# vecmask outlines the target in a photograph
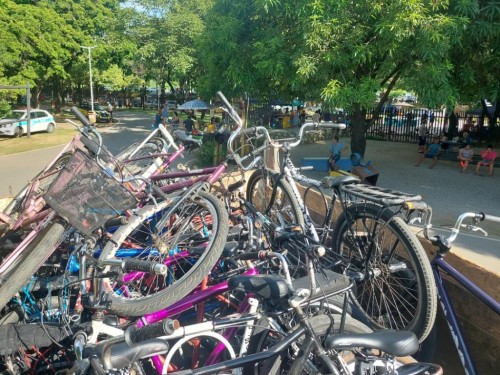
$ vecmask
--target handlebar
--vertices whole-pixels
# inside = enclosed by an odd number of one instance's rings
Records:
[[[322,122],[318,123],[305,123],[301,128],[297,137],[295,141],[288,144],[288,147],[292,148],[300,144],[301,140],[302,142],[303,135],[306,129],[310,128],[341,129],[345,129],[346,125],[342,123]],[[250,128],[245,130],[245,134],[250,134],[253,132],[257,135],[264,135],[266,138],[268,144],[275,148],[282,148],[282,143],[278,141],[271,138],[269,132],[267,128],[260,126]]]
[[[228,149],[228,153],[231,154],[234,160],[237,164],[241,166],[241,159],[239,155],[233,150],[232,144],[235,139],[241,132],[243,124],[242,120],[227,99],[222,92],[218,91],[217,95],[224,105],[225,107],[224,109],[235,122],[237,124],[237,128],[231,135],[228,140],[227,144]]]
[[[467,225],[467,227],[474,231],[480,230],[487,236],[488,234],[476,224],[481,221],[489,221],[497,223],[500,223],[500,217],[491,215],[488,215],[484,213],[479,213],[467,212],[462,214],[458,217],[454,227],[449,229],[453,233],[448,237],[443,239],[449,244],[451,244],[456,238],[459,232],[461,227],[464,226],[463,221],[468,218],[471,218],[474,223]],[[430,236],[428,230],[432,228],[431,221],[431,210],[429,210],[430,213],[428,214],[424,228],[424,237],[434,243],[443,240],[442,236]]]

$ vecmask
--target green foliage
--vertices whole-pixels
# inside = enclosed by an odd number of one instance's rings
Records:
[[[216,151],[216,147],[218,146],[217,142],[213,141],[208,142],[204,142],[196,152],[197,159],[201,167],[214,166],[214,156]],[[224,155],[219,155],[219,161],[225,156],[226,151],[224,147],[221,147],[220,149]]]
[[[5,100],[0,98],[0,118],[3,118],[11,112],[11,107],[8,101]]]

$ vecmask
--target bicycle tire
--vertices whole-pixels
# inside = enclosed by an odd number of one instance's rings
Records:
[[[30,245],[23,252],[20,257],[2,276],[2,282],[0,285],[0,310],[4,307],[17,292],[28,282],[31,277],[46,260],[50,256],[63,235],[65,228],[61,223],[54,223],[46,227]]]
[[[243,368],[243,375],[255,375],[264,374],[269,375],[296,374],[301,374],[303,369],[298,370],[295,366],[296,361],[291,358],[286,350],[276,356],[260,364],[254,364],[248,365]],[[330,317],[326,315],[318,315],[308,319],[314,332],[321,338],[327,334],[335,334],[339,333],[340,323],[340,315],[335,319],[332,326],[332,321]],[[257,329],[250,339],[248,353],[255,353],[265,351],[266,347],[271,346],[277,338],[272,336],[272,330],[268,329]],[[368,333],[373,331],[369,327],[350,316],[346,316],[345,324],[343,333]],[[349,355],[349,352],[343,352],[342,357],[346,363],[355,359]],[[267,319],[263,318],[256,325],[265,328]],[[302,354],[307,356],[311,353]]]
[[[334,250],[343,260],[344,272],[351,272],[365,274],[365,278],[357,283],[352,293],[354,305],[358,307],[364,316],[355,316],[374,329],[386,329],[409,330],[415,333],[420,343],[427,337],[434,323],[437,309],[437,292],[429,259],[421,244],[402,219],[386,209],[381,212],[381,206],[369,203],[352,204],[339,216],[333,232]],[[375,250],[370,259],[366,259],[370,247]],[[370,271],[368,277],[365,271]]]
[[[269,211],[266,212],[273,190],[273,185],[276,180],[277,174],[260,169],[257,169],[250,177],[247,182],[246,199],[260,212],[275,224],[279,226],[288,225],[292,224],[301,226],[303,229],[305,226],[305,221],[298,201],[293,193],[292,188],[286,180],[280,179],[277,183],[276,195]]]
[[[184,200],[176,210],[169,210],[165,203],[153,208],[147,206],[140,210],[130,223],[118,229],[111,240],[107,242],[98,259],[121,258],[118,250],[123,244],[126,248],[144,246],[135,257],[145,260],[160,262],[171,262],[167,277],[145,273],[140,279],[132,279],[122,288],[113,288],[113,283],[109,279],[103,284],[106,288],[110,311],[121,315],[138,316],[157,311],[178,301],[191,292],[211,270],[222,252],[228,233],[228,214],[221,201],[209,193],[201,192],[189,197],[179,197]],[[170,250],[203,242],[204,250],[195,256],[181,251],[171,256]],[[156,238],[151,234],[155,228],[155,219],[169,214],[167,223],[171,226],[163,228]],[[206,231],[210,236],[200,238],[199,230]],[[168,252],[162,255],[162,249],[169,246]],[[196,223],[202,222],[201,228],[195,228]],[[125,289],[129,296],[125,296]]]

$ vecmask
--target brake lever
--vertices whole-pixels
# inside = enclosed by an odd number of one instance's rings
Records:
[[[482,228],[481,227],[469,224],[462,224],[462,226],[469,230],[473,232],[480,232],[485,235],[483,236],[488,236],[488,233]]]

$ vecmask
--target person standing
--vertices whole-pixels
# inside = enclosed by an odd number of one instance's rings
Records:
[[[193,119],[191,115],[188,115],[188,116],[183,122],[184,127],[187,135],[190,135],[193,131],[194,128],[195,130]]]
[[[321,120],[321,111],[319,108],[314,114],[312,118],[313,122],[315,123],[319,123]]]
[[[165,103],[161,111],[162,117],[162,122],[164,126],[166,126],[168,121],[169,115],[169,110],[167,104],[168,103]]]
[[[157,129],[162,122],[162,113],[160,109],[158,109],[157,113],[156,113],[154,122],[152,126],[155,129]]]
[[[109,103],[108,101],[107,110],[110,114],[110,121],[113,122],[113,106],[110,101]]]
[[[299,126],[303,125],[305,122],[306,116],[306,112],[304,107],[300,107],[299,112],[300,113],[299,116],[300,123]]]
[[[421,121],[418,131],[418,151],[419,153],[423,153],[425,149],[426,141],[426,132],[427,134],[426,122]]]

